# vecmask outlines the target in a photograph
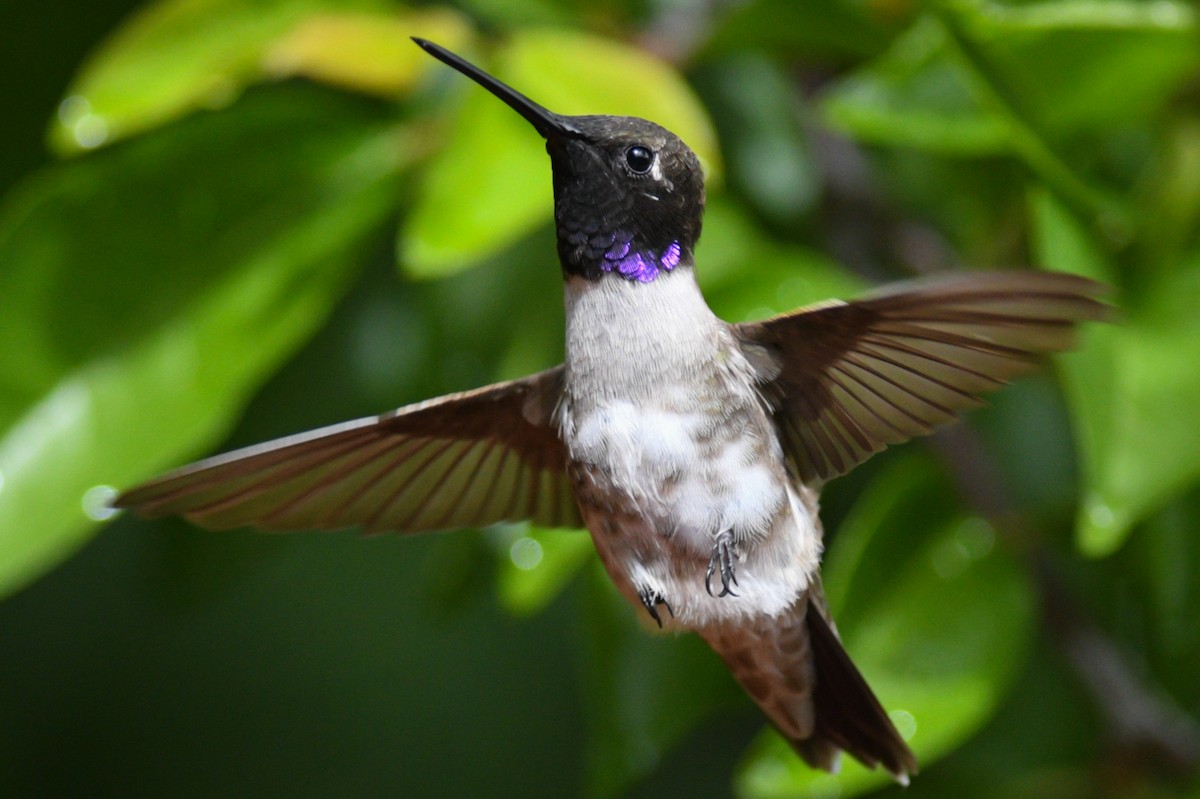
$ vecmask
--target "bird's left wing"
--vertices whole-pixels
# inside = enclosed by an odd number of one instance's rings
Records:
[[[170,473],[120,495],[113,504],[151,518],[179,514],[204,527],[219,529],[247,526],[283,531],[360,527],[370,532],[413,532],[489,525],[500,521],[528,519],[542,525],[560,527],[582,526],[565,468],[565,451],[551,419],[561,388],[562,366],[529,377],[426,401],[377,416],[324,428],[211,458]]]
[[[759,388],[772,406],[786,451],[806,484],[841,475],[886,446],[930,433],[935,426],[952,420],[957,412],[981,404],[980,394],[1002,387],[1008,379],[1035,368],[1038,355],[1071,348],[1078,322],[1104,318],[1111,308],[1095,299],[1105,290],[1101,284],[1069,274],[1017,271],[990,273],[958,273],[952,276],[898,284],[856,301],[823,303],[765,321],[732,327],[760,379]]]

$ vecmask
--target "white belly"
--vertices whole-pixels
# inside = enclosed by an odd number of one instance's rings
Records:
[[[814,492],[791,485],[772,423],[753,386],[753,372],[726,328],[704,304],[689,272],[676,272],[649,285],[633,285],[621,280],[567,281],[568,363],[559,423],[571,460],[577,464],[577,492],[583,514],[611,577],[634,602],[640,589],[650,587],[665,598],[682,626],[700,627],[738,617],[784,612],[807,586],[817,567],[821,539]],[[718,533],[731,531],[737,543],[736,596],[711,597],[705,589],[705,577]]]
[[[627,495],[664,535],[672,536],[707,558],[717,534],[728,529],[739,542],[764,538],[776,513],[787,499],[781,470],[762,456],[772,451],[752,430],[713,430],[714,422],[701,411],[681,411],[616,399],[577,418],[571,449],[571,458],[601,467],[611,482],[612,488]]]

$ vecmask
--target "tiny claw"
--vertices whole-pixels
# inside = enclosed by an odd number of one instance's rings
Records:
[[[734,543],[732,531],[726,530],[718,534],[706,573],[705,586],[709,595],[718,598],[726,596],[738,596],[729,586],[738,584],[734,567]],[[714,595],[711,585],[711,578],[719,566],[722,585],[722,592]]]
[[[670,605],[659,592],[649,587],[644,587],[639,590],[639,597],[651,617],[657,624],[661,630],[663,627],[663,623],[657,608],[658,605],[665,605],[672,618],[674,618],[674,612]]]

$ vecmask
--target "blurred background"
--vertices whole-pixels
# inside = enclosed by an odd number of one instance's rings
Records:
[[[365,795],[837,797],[901,790],[849,761],[837,777],[808,771],[774,735],[713,656],[693,637],[652,636],[601,575],[586,534],[521,526],[414,538],[202,532],[180,522],[109,518],[112,492],[197,457],[545,368],[561,360],[561,289],[550,218],[550,172],[540,139],[509,109],[408,42],[413,34],[450,46],[557,112],[644,115],[678,132],[703,157],[711,191],[697,269],[714,310],[736,322],[936,270],[1027,266],[1076,272],[1109,282],[1122,322],[1085,330],[1080,348],[934,438],[887,451],[825,490],[826,585],[847,646],[922,761],[907,797],[1200,797],[1200,315],[1200,12],[1180,0],[809,0],[561,0],[471,0],[432,6],[373,0],[46,0],[0,7],[0,406],[0,795],[15,797]]]

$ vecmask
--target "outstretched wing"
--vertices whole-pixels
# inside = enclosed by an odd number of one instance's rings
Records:
[[[824,303],[765,321],[733,326],[747,356],[759,371],[763,394],[774,407],[785,448],[804,482],[811,483],[841,475],[887,445],[930,433],[935,426],[952,420],[959,411],[982,404],[978,395],[1001,387],[1011,378],[1035,368],[1038,355],[1072,347],[1078,322],[1104,318],[1111,308],[1095,299],[1105,290],[1101,284],[1073,275],[1024,271],[996,273],[959,273],[952,276],[898,284],[851,303]]]
[[[219,529],[247,526],[283,531],[360,527],[370,532],[411,532],[493,524],[500,521],[529,519],[546,526],[581,526],[579,514],[565,470],[565,452],[552,423],[553,409],[561,390],[562,366],[526,378],[421,402],[382,415],[336,425],[225,454],[177,470],[120,495],[113,505],[150,517],[179,514],[204,527]]]

